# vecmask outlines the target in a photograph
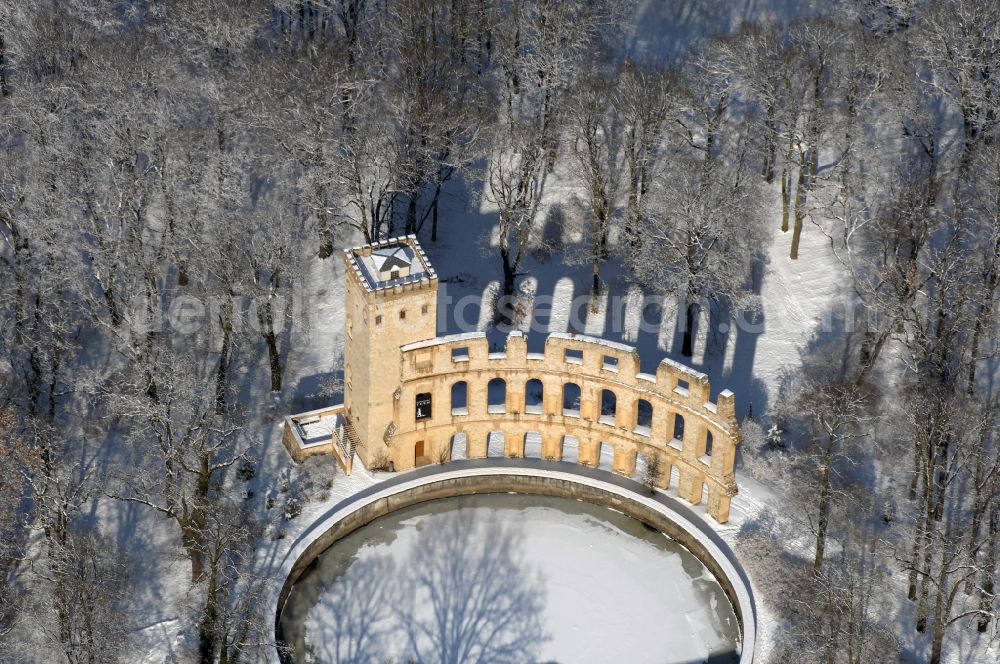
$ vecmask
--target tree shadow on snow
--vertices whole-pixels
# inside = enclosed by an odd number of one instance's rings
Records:
[[[549,639],[541,623],[544,598],[542,583],[521,552],[523,529],[475,519],[471,511],[460,510],[446,516],[432,528],[421,529],[409,554],[399,561],[384,555],[320,560],[295,587],[296,601],[289,603],[282,617],[283,635],[299,661],[318,661],[331,664],[373,664],[384,661],[452,663],[469,662],[513,663],[537,660],[538,649]],[[317,633],[306,635],[306,612],[311,623],[321,626]]]

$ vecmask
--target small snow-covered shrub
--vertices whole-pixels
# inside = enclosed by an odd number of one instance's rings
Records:
[[[742,441],[740,448],[743,472],[755,479],[761,479],[768,475],[767,446],[767,440],[761,422],[756,419],[745,419],[741,425]]]
[[[290,468],[283,468],[276,482],[277,490],[281,493],[288,493],[291,483]]]
[[[643,485],[654,494],[659,485],[663,471],[663,458],[657,453],[648,454],[646,465],[641,478]]]
[[[252,459],[247,458],[241,461],[237,468],[236,474],[239,479],[245,482],[251,481],[256,474],[256,462]]]
[[[387,452],[380,450],[371,458],[369,465],[369,470],[386,472],[390,470],[392,464]]]
[[[285,506],[283,515],[286,520],[293,520],[301,514],[302,510],[302,505],[300,500],[296,497],[291,497],[287,502]]]
[[[333,486],[334,478],[338,471],[338,465],[333,457],[324,455],[308,458],[301,466],[301,489],[312,499],[316,494],[324,491],[328,492]]]

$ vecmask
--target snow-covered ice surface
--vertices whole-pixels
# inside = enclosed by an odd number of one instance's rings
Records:
[[[432,648],[419,629],[436,625],[441,614],[465,608],[470,594],[491,590],[515,595],[518,589],[535,598],[510,607],[507,618],[528,632],[532,624],[546,632],[539,649],[527,648],[536,661],[662,663],[667,662],[736,661],[739,633],[736,617],[719,584],[697,558],[668,538],[617,512],[577,501],[536,496],[490,495],[447,499],[409,508],[378,520],[330,548],[295,588],[284,610],[285,637],[300,646],[298,661],[313,661],[304,654],[303,638],[319,662],[381,661],[390,656],[402,661],[414,652],[413,637],[423,662]],[[422,596],[412,609],[399,597],[401,577],[429,577],[441,594],[436,599]],[[438,534],[457,524],[464,530],[460,558]],[[464,585],[452,597],[447,577],[453,565],[462,567]],[[471,621],[461,633],[468,638],[486,638],[475,631]],[[448,564],[440,569],[427,559],[447,556]],[[501,630],[488,636],[496,642],[512,637]],[[367,656],[361,659],[350,658],[357,649]]]

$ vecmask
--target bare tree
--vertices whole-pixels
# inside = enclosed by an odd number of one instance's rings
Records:
[[[636,247],[643,240],[647,197],[656,167],[662,153],[662,139],[666,124],[672,119],[676,119],[675,77],[671,71],[646,66],[627,59],[612,92],[615,96],[615,104],[625,126],[624,145],[628,175],[628,181],[625,211],[625,242]]]
[[[245,232],[242,238],[252,288],[251,302],[256,310],[258,330],[266,345],[270,375],[270,388],[272,392],[280,392],[282,387],[282,364],[278,340],[291,318],[292,304],[289,300],[289,295],[299,273],[301,260],[297,250],[302,226],[300,218],[277,207],[272,207],[261,203],[260,208],[253,214],[246,215]]]
[[[503,270],[503,295],[512,296],[534,224],[546,173],[553,168],[562,123],[561,114],[567,92],[581,72],[588,50],[600,48],[602,39],[614,35],[619,19],[609,2],[551,2],[544,0],[514,0],[498,14],[502,19],[495,31],[497,74],[502,77],[503,94],[498,125],[489,142],[488,163],[483,176],[487,199],[499,208],[498,248]]]
[[[119,479],[119,485],[111,490],[114,497],[148,506],[173,520],[180,529],[181,542],[191,562],[191,575],[193,582],[202,579],[205,573],[205,532],[211,507],[210,497],[228,468],[245,458],[251,445],[245,439],[238,415],[230,411],[218,416],[212,381],[205,375],[206,370],[195,357],[196,348],[161,353],[153,367],[133,369],[103,386],[104,400],[111,416],[129,423],[128,435],[137,447],[136,467]],[[149,395],[145,379],[146,374],[152,372],[158,376],[156,396]]]
[[[762,248],[766,236],[759,212],[758,194],[745,157],[744,144],[739,144],[733,166],[725,164],[720,160],[700,161],[680,156],[672,160],[654,186],[649,209],[650,221],[646,233],[648,240],[637,249],[636,274],[642,283],[655,291],[676,296],[684,308],[684,337],[682,354],[689,356],[693,353],[693,326],[702,300],[756,312],[759,305],[754,295],[746,288],[752,265]]]
[[[815,548],[813,568],[818,572],[823,566],[833,498],[838,484],[834,480],[834,475],[844,470],[838,466],[849,465],[858,457],[856,443],[868,436],[867,426],[874,417],[870,414],[871,395],[843,372],[829,371],[830,363],[823,367],[815,367],[793,385],[795,412],[806,420],[810,435],[808,447],[799,455],[808,458],[815,474],[815,521],[809,519],[815,533]]]
[[[486,197],[499,208],[499,221],[497,230],[498,246],[503,274],[503,295],[514,295],[516,278],[521,274],[520,269],[531,239],[545,177],[543,157],[547,138],[529,125],[520,124],[509,130],[503,129],[493,138],[486,178],[488,189]]]
[[[596,296],[601,291],[601,264],[609,257],[608,236],[612,219],[617,206],[623,169],[622,165],[624,132],[620,110],[616,107],[612,83],[600,77],[587,77],[579,82],[570,98],[565,112],[572,154],[578,166],[578,178],[585,189],[589,206],[590,220],[586,254],[592,267],[592,294]]]
[[[1000,120],[996,112],[1000,99],[1000,87],[991,72],[1000,67],[1000,27],[988,17],[1000,12],[1000,4],[994,0],[944,0],[919,13],[917,24],[920,29],[914,46],[931,68],[931,75],[927,83],[948,100],[959,114],[962,126],[962,143],[956,183],[964,182],[968,175],[974,151],[978,143],[994,130]]]

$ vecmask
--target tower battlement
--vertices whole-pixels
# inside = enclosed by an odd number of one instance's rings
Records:
[[[344,254],[347,274],[357,285],[367,292],[384,294],[436,285],[437,275],[428,258],[414,235],[407,235],[345,250]]]

